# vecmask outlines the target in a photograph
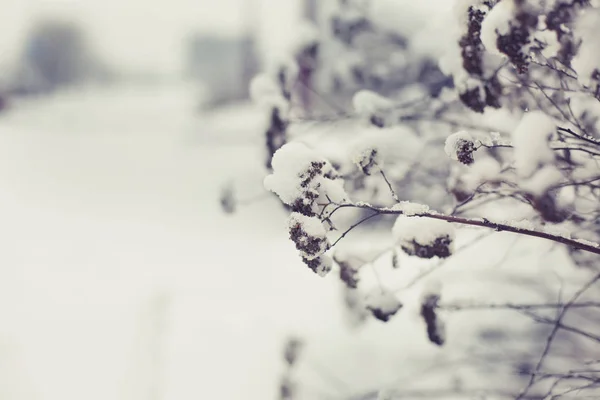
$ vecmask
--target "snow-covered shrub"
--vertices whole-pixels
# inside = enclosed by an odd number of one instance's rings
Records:
[[[576,288],[570,300],[551,290],[534,265],[550,263],[541,249],[537,261],[497,273],[506,275],[537,274],[528,281],[532,292],[545,292],[544,301],[536,303],[516,297],[501,305],[487,300],[495,294],[481,287],[479,305],[451,304],[436,291],[425,291],[416,305],[430,343],[451,347],[463,333],[452,330],[452,318],[440,318],[441,312],[470,310],[479,307],[491,313],[498,309],[517,310],[536,323],[550,325],[550,332],[533,328],[527,331],[537,336],[524,353],[505,362],[521,374],[506,389],[504,398],[550,398],[570,384],[581,389],[580,382],[569,381],[571,372],[566,363],[545,375],[546,358],[553,358],[553,342],[586,350],[585,340],[600,343],[594,332],[600,325],[595,318],[584,318],[580,328],[562,320],[575,307],[588,315],[595,306],[579,299],[600,280],[597,269],[600,258],[600,64],[597,48],[600,33],[600,3],[586,0],[463,0],[452,2],[452,10],[433,22],[422,20],[423,29],[407,32],[402,13],[418,7],[415,2],[396,2],[398,24],[385,24],[376,10],[385,0],[373,0],[371,9],[359,1],[343,0],[336,6],[331,18],[333,38],[321,37],[321,62],[316,71],[322,84],[314,88],[335,111],[304,115],[288,125],[285,145],[273,155],[273,171],[264,184],[292,209],[290,236],[307,264],[322,276],[332,267],[340,272],[327,278],[341,280],[346,309],[355,321],[364,321],[366,310],[376,319],[390,323],[409,311],[388,286],[391,273],[404,280],[403,295],[411,293],[424,277],[439,270],[434,267],[410,279],[409,274],[428,260],[444,264],[460,257],[459,239],[468,233],[467,227],[495,232],[510,232],[523,240],[528,237],[541,238],[561,251],[560,261]],[[338,243],[352,240],[353,235],[368,243],[380,242],[383,230],[392,244],[376,255],[345,257],[337,252]],[[366,277],[374,264],[388,268],[384,279],[378,275],[374,286]],[[531,354],[532,343],[548,343],[541,353]],[[568,365],[582,366],[579,355],[570,357]],[[377,228],[355,232],[368,222]],[[483,322],[474,320],[469,322],[484,329]],[[331,266],[326,252],[335,253]],[[600,380],[597,375],[586,375],[584,379]],[[483,253],[477,263],[488,261]],[[479,284],[473,277],[472,288]]]

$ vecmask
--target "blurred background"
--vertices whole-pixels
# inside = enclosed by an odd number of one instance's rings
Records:
[[[263,194],[264,158],[264,117],[248,103],[249,79],[289,46],[293,26],[307,14],[308,1],[289,0],[0,0],[0,243],[0,400],[48,399],[227,399],[276,398],[282,365],[281,350],[288,335],[328,331],[337,301],[327,286],[300,267],[293,244],[287,240],[283,223],[286,214],[275,199]],[[224,185],[235,185],[250,204],[234,216],[224,214],[218,201]]]

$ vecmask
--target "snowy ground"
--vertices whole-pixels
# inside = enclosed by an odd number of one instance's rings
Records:
[[[12,111],[0,117],[0,372],[0,396],[3,400],[42,399],[256,399],[273,398],[281,368],[280,351],[285,334],[331,329],[324,321],[332,317],[337,300],[328,283],[318,280],[299,266],[298,257],[282,231],[284,214],[270,198],[247,207],[234,216],[222,214],[218,202],[219,188],[232,176],[245,197],[260,194],[260,121],[244,107],[209,118],[196,114],[194,91],[180,84],[170,87],[93,89],[17,104]]]

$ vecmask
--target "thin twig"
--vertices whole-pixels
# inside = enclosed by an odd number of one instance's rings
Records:
[[[454,303],[442,304],[438,305],[438,308],[445,311],[474,311],[481,310],[500,309],[521,310],[544,309],[564,308],[568,303],[532,303],[528,304],[510,303],[468,303],[456,302]],[[589,302],[574,303],[569,306],[571,308],[585,308],[600,307],[600,302],[589,301]]]
[[[560,327],[562,320],[571,306],[592,286],[600,279],[600,273],[598,273],[577,291],[566,304],[562,308],[552,330],[548,336],[543,350],[534,371],[531,374],[527,385],[515,400],[521,400],[528,392],[535,382],[537,374],[541,369],[545,360],[548,355],[553,342]]]
[[[504,231],[534,237],[541,238],[564,244],[578,249],[596,254],[600,254],[600,244],[595,243],[588,241],[573,239],[555,234],[538,230],[510,225],[506,223],[501,223],[493,222],[485,218],[470,218],[447,215],[431,212],[412,214],[408,217],[422,217],[432,219],[442,220],[447,222],[465,225],[483,227],[494,230],[498,232]],[[404,215],[404,211],[388,208],[376,207],[367,203],[346,203],[342,204],[337,204],[335,209],[329,215],[342,208],[356,208],[367,209],[380,213],[378,214]]]
[[[333,247],[350,232],[355,228],[357,227],[368,220],[378,215],[380,215],[380,213],[376,212],[372,214],[366,217],[365,217],[354,224],[352,225],[337,238],[330,247]]]
[[[398,203],[400,202],[400,200],[398,196],[392,186],[392,185],[386,176],[383,170],[380,170],[380,173],[383,178],[385,181],[389,189],[394,200]]]

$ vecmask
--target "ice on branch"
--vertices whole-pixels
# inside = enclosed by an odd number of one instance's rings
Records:
[[[376,318],[381,321],[386,322],[402,308],[402,304],[391,291],[378,288],[367,295],[365,300],[365,304],[367,308],[372,314]]]
[[[475,140],[468,131],[460,131],[450,135],[446,140],[444,149],[447,155],[453,160],[458,161],[466,165],[471,165],[474,161],[473,153],[476,149]]]
[[[392,230],[395,240],[399,245],[407,254],[416,256],[422,258],[431,258],[435,256],[442,258],[449,257],[453,251],[455,234],[453,226],[449,223],[445,221],[420,217],[411,217],[400,215],[396,220]]]
[[[550,146],[550,142],[556,130],[555,122],[548,116],[540,111],[532,111],[525,114],[514,131],[512,137],[512,141],[514,148],[514,155],[515,167],[518,175],[523,178],[528,178],[542,166],[554,161],[554,152]]]
[[[284,203],[292,207],[292,211],[309,216],[313,216],[317,214],[319,200],[323,202],[332,201],[338,203],[346,201],[347,197],[343,187],[343,180],[337,177],[337,173],[330,163],[304,144],[296,141],[285,145],[275,153],[272,161],[273,173],[265,178],[264,182],[265,188],[277,194]]]

